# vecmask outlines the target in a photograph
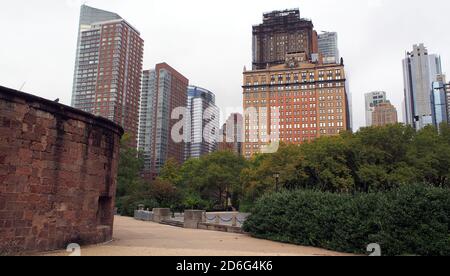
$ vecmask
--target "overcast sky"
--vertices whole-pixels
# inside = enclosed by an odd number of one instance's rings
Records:
[[[262,12],[291,8],[300,8],[301,16],[312,19],[317,31],[338,31],[340,52],[344,59],[351,93],[353,97],[354,123],[356,128],[364,125],[364,93],[377,90],[385,90],[401,116],[403,95],[402,59],[415,43],[425,43],[431,53],[441,54],[444,72],[450,72],[450,51],[449,18],[450,2],[442,0],[429,0],[425,2],[417,0],[228,0],[91,0],[87,1],[69,0],[43,0],[39,1],[17,0],[3,2],[0,11],[0,85],[18,89],[25,83],[23,91],[50,99],[60,98],[62,103],[70,104],[80,4],[85,3],[94,7],[118,13],[138,29],[145,41],[144,69],[152,68],[156,63],[167,62],[190,79],[190,83],[213,91],[216,95],[218,105],[228,114],[234,106],[239,110],[242,105],[242,71],[244,66],[251,67],[252,25],[262,23]]]

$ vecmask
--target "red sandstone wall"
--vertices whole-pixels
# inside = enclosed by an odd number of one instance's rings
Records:
[[[73,242],[84,244],[97,243],[111,240],[112,236],[114,197],[115,198],[119,143],[123,130],[118,126],[108,121],[53,102],[48,101],[26,94],[0,87],[0,254],[19,252],[45,251],[63,248]]]

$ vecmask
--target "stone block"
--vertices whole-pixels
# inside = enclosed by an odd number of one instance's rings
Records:
[[[185,228],[194,229],[198,229],[199,223],[200,223],[204,222],[205,218],[205,212],[207,211],[201,210],[185,210],[184,217],[184,226]]]
[[[170,209],[166,208],[154,208],[153,211],[153,221],[159,223],[162,221],[170,219],[171,215],[171,213]]]

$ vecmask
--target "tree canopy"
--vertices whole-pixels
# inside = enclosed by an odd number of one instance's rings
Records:
[[[158,179],[150,184],[139,177],[142,166],[142,161],[135,150],[126,146],[126,136],[121,149],[118,180],[118,207],[127,210],[131,209],[138,204],[144,204],[149,207],[194,208],[213,210],[224,210],[230,208],[230,197],[232,207],[249,209],[254,202],[264,194],[274,192],[276,188],[274,173],[280,174],[279,183],[281,188],[290,190],[301,189],[310,189],[338,193],[361,193],[389,191],[400,186],[416,183],[445,188],[450,188],[450,126],[442,125],[439,130],[431,126],[418,131],[401,123],[384,127],[373,127],[363,128],[355,133],[345,132],[338,136],[322,137],[310,142],[299,145],[282,144],[277,152],[272,154],[259,154],[248,160],[228,151],[213,153],[200,158],[187,160],[183,165],[173,160],[168,160],[162,170]]]

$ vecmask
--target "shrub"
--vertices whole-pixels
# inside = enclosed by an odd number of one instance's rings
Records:
[[[252,214],[244,224],[244,230],[257,237],[278,241],[302,245],[320,247],[332,250],[361,254],[366,252],[367,245],[373,243],[380,244],[383,255],[450,255],[450,236],[449,232],[450,216],[450,190],[419,185],[405,185],[388,192],[351,195],[304,190],[290,191],[265,195],[255,204]]]

